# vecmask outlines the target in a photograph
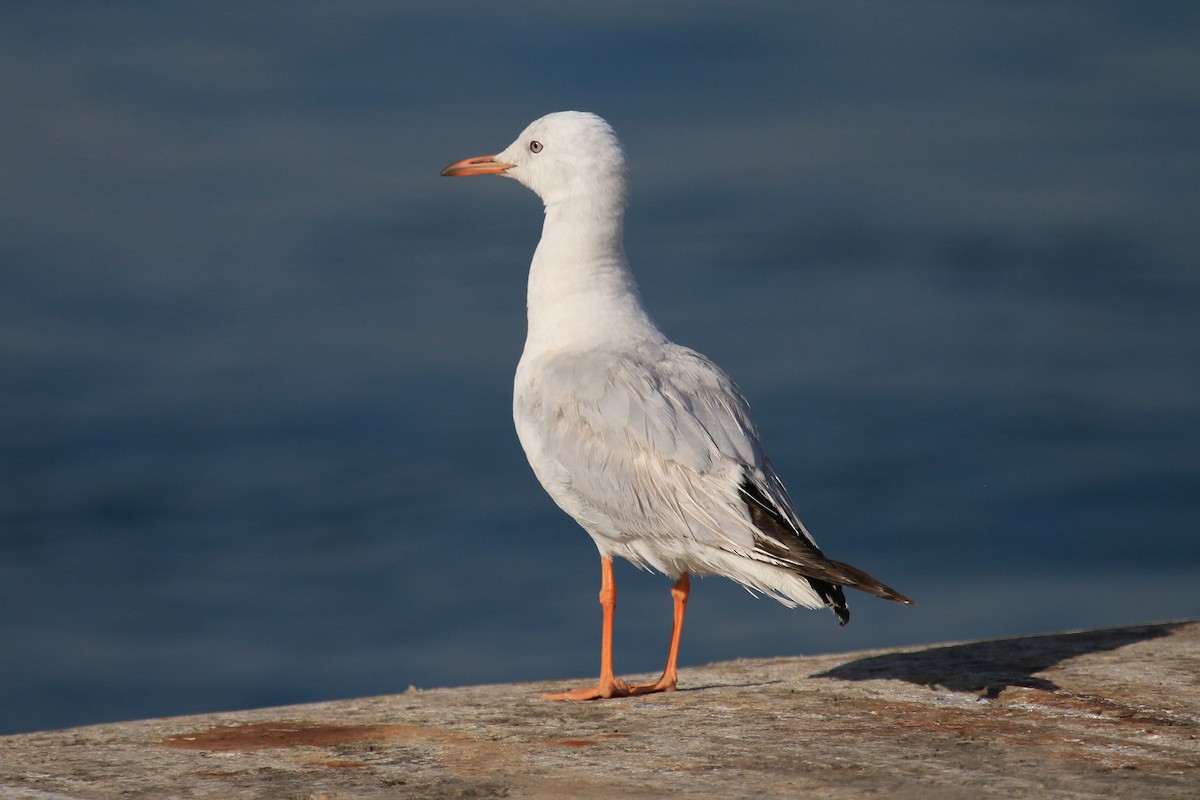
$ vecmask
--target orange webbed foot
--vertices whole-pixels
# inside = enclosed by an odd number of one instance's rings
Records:
[[[633,693],[630,686],[625,681],[617,679],[601,680],[595,687],[579,689],[558,693],[543,693],[543,699],[555,701],[582,701],[629,696]]]
[[[635,696],[661,692],[672,692],[677,690],[677,676],[664,676],[660,680],[654,683],[638,684],[629,685],[629,695]]]

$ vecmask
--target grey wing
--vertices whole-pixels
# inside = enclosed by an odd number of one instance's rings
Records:
[[[541,359],[527,385],[525,402],[518,401],[518,426],[544,463],[539,475],[550,494],[592,534],[617,542],[685,540],[783,566],[792,562],[797,545],[819,552],[795,517],[785,491],[762,452],[757,431],[745,399],[729,377],[705,357],[683,347],[668,345],[646,352],[555,355]],[[769,541],[773,536],[757,527],[753,509],[766,505],[773,517],[785,522],[795,540],[791,548]]]

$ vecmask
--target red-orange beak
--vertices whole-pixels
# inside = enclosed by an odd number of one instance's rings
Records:
[[[516,165],[497,161],[493,155],[463,159],[453,163],[442,170],[441,175],[448,177],[457,177],[492,174],[502,174]]]

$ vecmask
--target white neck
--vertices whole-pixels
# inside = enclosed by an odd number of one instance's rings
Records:
[[[623,248],[623,203],[599,202],[570,198],[547,205],[542,236],[531,264],[527,294],[528,328],[525,353],[556,349],[581,349],[664,338],[644,311],[635,281],[626,261]]]

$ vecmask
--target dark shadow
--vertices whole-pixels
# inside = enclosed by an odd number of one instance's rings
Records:
[[[1167,636],[1186,621],[1102,630],[1004,639],[868,657],[849,662],[810,677],[856,681],[880,679],[892,679],[959,692],[979,693],[993,699],[1007,688],[1017,686],[1057,692],[1059,686],[1037,674],[1071,658],[1090,653],[1109,651],[1132,644]]]

